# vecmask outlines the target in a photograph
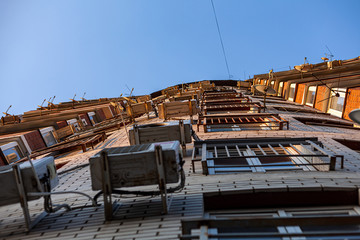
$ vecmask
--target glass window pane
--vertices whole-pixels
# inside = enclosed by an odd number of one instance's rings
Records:
[[[3,150],[3,154],[4,154],[6,158],[9,163],[15,162],[21,159],[21,156],[17,148],[18,147],[11,147],[13,148],[8,148],[10,149]]]

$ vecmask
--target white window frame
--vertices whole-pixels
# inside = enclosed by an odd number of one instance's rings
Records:
[[[313,107],[314,106],[316,94],[317,88],[316,86],[309,86],[308,89],[305,100],[305,105]],[[314,92],[314,101],[312,103],[308,103],[307,100],[307,99],[309,95],[310,91],[313,92]]]
[[[295,90],[296,92],[296,83],[292,83],[291,85],[290,83],[289,92],[288,100],[290,101],[294,101],[294,99],[296,94]],[[290,93],[292,88],[294,88],[294,97],[290,97]]]
[[[278,90],[277,95],[278,96],[282,96],[283,89],[284,85],[284,82],[279,82]]]
[[[340,97],[344,98],[344,102],[343,104],[344,106],[346,95],[347,88],[331,88],[330,98],[329,100],[327,113],[331,113],[329,114],[336,116],[340,118],[342,118],[343,110],[345,109],[342,109],[342,111],[340,111],[333,109],[330,108],[331,104],[332,98],[334,98],[336,92],[339,93]]]

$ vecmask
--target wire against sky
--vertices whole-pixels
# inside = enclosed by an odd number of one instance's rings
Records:
[[[231,76],[228,64],[226,53],[225,51],[223,42],[221,33],[217,17],[214,4],[213,1],[214,0],[211,0],[211,2],[213,10],[214,15],[216,22],[218,32],[222,48],[223,53],[226,66],[229,78],[230,80],[232,76]]]

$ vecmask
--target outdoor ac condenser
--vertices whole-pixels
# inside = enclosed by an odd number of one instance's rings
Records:
[[[16,181],[14,170],[12,165],[9,165],[0,167],[0,181],[1,185],[0,192],[0,206],[11,204],[20,202],[19,191],[17,186]],[[53,157],[47,157],[40,159],[32,161],[37,177],[40,179],[44,177],[48,177],[50,181],[51,188],[55,187],[59,181]],[[34,192],[39,192],[36,179],[31,165],[28,161],[23,163],[18,164],[20,169],[21,175],[24,185],[25,193]],[[28,198],[27,196],[28,200],[33,200],[41,197],[39,196],[33,196]]]
[[[131,145],[148,143],[168,141],[179,141],[183,144],[187,143],[191,143],[191,125],[189,120],[183,122],[183,128],[180,122],[176,121],[157,123],[141,125],[134,125],[129,131],[129,140]]]
[[[176,183],[179,181],[180,163],[181,159],[180,144],[178,141],[171,141],[167,142],[136,145],[125,147],[103,149],[107,152],[109,166],[111,188],[131,187],[149,185],[154,185],[159,183],[155,149],[156,145],[160,145],[162,149],[162,157],[164,168],[166,183]],[[92,190],[102,190],[103,178],[102,179],[103,170],[102,166],[103,162],[102,156],[100,152],[89,159],[90,163],[92,186]]]

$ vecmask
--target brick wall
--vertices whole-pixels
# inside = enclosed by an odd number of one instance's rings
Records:
[[[349,88],[347,91],[344,110],[343,117],[343,118],[351,120],[350,119],[348,115],[352,110],[360,108],[360,87],[356,87],[358,88]]]
[[[68,124],[66,120],[62,120],[64,121],[58,121],[57,123],[58,129],[62,128],[67,126]]]
[[[34,151],[39,149],[46,148],[46,145],[39,131],[40,130],[37,130],[33,131],[24,135],[24,137],[26,140],[31,150]]]
[[[303,97],[305,90],[305,84],[298,84],[296,88],[296,93],[295,102],[302,104]]]
[[[101,122],[107,119],[106,118],[106,117],[104,112],[102,108],[100,109],[96,109],[96,111],[95,111],[97,119]]]
[[[325,105],[327,101],[323,101],[322,100],[328,97],[326,94],[326,87],[324,86],[318,86],[317,89],[316,94],[314,107],[319,110],[323,111],[324,103]],[[322,101],[321,103],[318,101]]]

